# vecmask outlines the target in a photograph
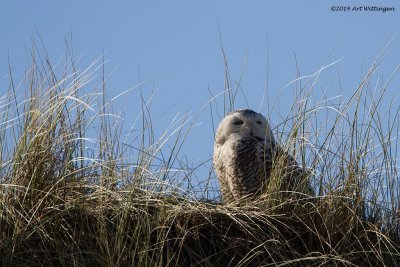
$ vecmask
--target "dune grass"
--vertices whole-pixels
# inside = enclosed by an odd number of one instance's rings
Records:
[[[32,50],[32,61],[22,85],[24,96],[20,97],[11,72],[8,93],[1,98],[0,113],[0,190],[0,258],[4,266],[297,266],[398,266],[400,262],[399,191],[400,186],[396,160],[399,131],[399,106],[394,103],[389,107],[381,105],[391,81],[378,87],[372,83],[376,68],[381,63],[383,53],[368,71],[351,98],[333,105],[326,98],[314,106],[309,100],[320,73],[297,79],[291,83],[298,91],[293,107],[276,131],[279,140],[296,159],[310,170],[310,181],[316,196],[304,195],[294,198],[282,198],[278,191],[270,190],[256,201],[239,207],[222,205],[218,199],[204,199],[180,186],[191,182],[189,174],[176,174],[175,166],[180,164],[178,155],[192,124],[185,116],[175,118],[161,136],[155,136],[152,123],[151,100],[142,99],[142,107],[132,131],[125,137],[118,115],[112,113],[112,101],[106,97],[107,88],[101,58],[83,71],[78,71],[73,54],[68,48],[63,70],[60,75],[46,55]],[[227,81],[224,112],[233,108],[235,93]],[[205,187],[204,192],[214,189]],[[215,178],[211,175],[203,180]]]

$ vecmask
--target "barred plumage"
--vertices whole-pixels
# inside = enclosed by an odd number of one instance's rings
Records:
[[[299,167],[295,160],[278,145],[276,143],[268,122],[264,116],[249,109],[238,110],[227,115],[221,122],[217,130],[214,147],[213,164],[219,180],[223,201],[227,204],[246,198],[252,198],[264,191],[269,181],[272,174],[280,177],[282,186],[280,188],[287,191],[295,190],[299,183],[304,177],[303,169]]]

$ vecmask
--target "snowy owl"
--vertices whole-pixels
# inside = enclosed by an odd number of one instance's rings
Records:
[[[298,166],[295,160],[276,143],[270,126],[266,118],[262,115],[250,109],[240,109],[228,114],[221,122],[218,127],[215,138],[213,160],[213,165],[219,180],[223,202],[227,204],[249,197],[252,198],[258,195],[265,190],[272,176],[279,178],[280,190],[294,191],[300,180],[304,180],[305,175],[302,168]]]

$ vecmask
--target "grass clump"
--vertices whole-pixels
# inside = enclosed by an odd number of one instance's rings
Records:
[[[1,149],[0,182],[0,258],[4,266],[44,265],[67,266],[321,266],[396,266],[400,264],[399,181],[396,163],[399,109],[395,104],[383,111],[382,104],[389,82],[379,89],[370,90],[371,82],[381,56],[370,69],[351,98],[333,105],[324,100],[317,105],[311,105],[310,96],[320,73],[293,81],[298,93],[291,112],[276,131],[289,152],[310,169],[310,181],[316,196],[279,199],[279,192],[269,192],[256,201],[239,207],[221,205],[217,199],[204,199],[189,190],[184,190],[182,185],[190,182],[189,170],[178,176],[171,166],[184,165],[177,156],[190,128],[185,128],[189,121],[184,117],[175,119],[158,140],[153,131],[149,101],[143,100],[140,114],[137,120],[141,126],[129,132],[134,142],[128,143],[123,137],[119,116],[112,114],[111,101],[107,100],[104,74],[96,84],[94,73],[104,70],[103,62],[96,62],[83,72],[77,71],[72,51],[68,49],[64,70],[59,75],[45,55],[32,52],[32,64],[25,77],[26,98],[19,98],[11,75],[8,93],[2,99],[0,129]],[[233,108],[234,99],[229,97],[229,106]],[[232,95],[232,88],[225,90]]]

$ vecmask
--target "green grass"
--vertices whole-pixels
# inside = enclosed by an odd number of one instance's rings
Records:
[[[180,151],[194,123],[185,117],[177,117],[159,137],[154,133],[151,100],[141,99],[141,109],[128,139],[124,134],[118,114],[112,115],[112,101],[106,97],[106,84],[102,58],[84,71],[77,71],[72,51],[68,48],[64,66],[60,76],[45,54],[32,51],[32,63],[21,86],[24,97],[20,97],[11,72],[8,94],[1,99],[0,122],[0,190],[0,258],[4,266],[214,266],[394,266],[400,265],[399,190],[400,186],[396,160],[399,131],[399,105],[382,106],[382,102],[391,86],[390,82],[377,85],[373,84],[376,67],[381,63],[386,50],[381,54],[362,80],[351,98],[333,105],[330,100],[324,99],[313,105],[310,98],[320,73],[291,82],[297,91],[292,108],[276,131],[279,140],[298,161],[310,169],[310,181],[316,196],[299,195],[295,198],[282,198],[278,191],[271,190],[256,201],[239,207],[221,205],[218,200],[189,197],[182,185],[195,183],[190,175],[176,176],[173,166],[186,166],[179,159]],[[239,87],[232,89],[228,70],[223,108],[226,112],[233,108]],[[209,102],[213,115],[219,98]],[[204,195],[214,189],[203,186]],[[208,181],[215,178],[211,175],[202,179]]]

